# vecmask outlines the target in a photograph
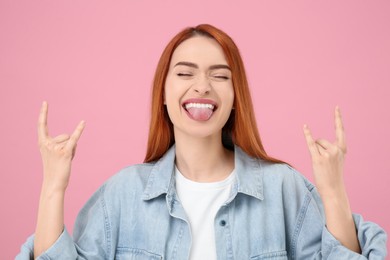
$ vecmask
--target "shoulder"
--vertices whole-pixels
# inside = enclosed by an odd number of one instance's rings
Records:
[[[302,174],[299,171],[287,164],[279,164],[260,161],[263,177],[264,195],[265,199],[270,198],[274,201],[280,201],[283,206],[286,215],[299,217],[302,222],[306,218],[306,214],[310,210],[316,217],[320,226],[324,220],[323,218],[324,214],[322,201],[315,186]],[[298,224],[298,221],[293,223]]]
[[[310,205],[320,208],[322,207],[322,202],[315,186],[301,173],[298,170],[287,164],[272,163],[259,160],[260,170],[262,175],[264,191],[264,198],[269,197],[278,198],[289,208],[295,208],[295,210],[299,210],[304,209]]]
[[[287,188],[296,188],[305,190],[311,192],[315,187],[305,176],[296,169],[289,165],[285,163],[275,163],[269,162],[259,159],[258,162],[260,171],[263,176],[263,180],[265,184],[269,183],[270,184],[279,184],[284,186]]]
[[[114,197],[118,198],[124,195],[136,194],[140,194],[145,188],[148,182],[149,177],[155,164],[156,163],[144,163],[125,167],[118,172],[107,180],[102,186],[102,190],[103,190],[106,198]]]
[[[142,164],[137,164],[129,166],[123,168],[118,172],[106,181],[108,182],[106,183],[120,183],[124,181],[138,179],[147,179],[151,171],[155,165],[155,163],[140,163]]]
[[[303,175],[290,165],[286,163],[278,163],[267,161],[263,159],[251,157],[246,153],[239,147],[235,145],[235,167],[237,172],[240,176],[242,180],[249,178],[252,184],[250,185],[256,185],[261,183],[265,186],[280,186],[284,185],[290,187],[300,188],[311,191],[314,187]],[[260,182],[256,181],[262,179]]]
[[[243,189],[257,190],[259,192],[264,194],[264,196],[272,197],[276,199],[284,194],[290,194],[292,199],[295,193],[301,197],[309,193],[314,189],[314,185],[307,180],[304,175],[299,172],[288,164],[284,163],[278,163],[267,161],[263,159],[251,157],[238,147],[235,147],[235,167],[238,177],[240,185],[244,186]]]

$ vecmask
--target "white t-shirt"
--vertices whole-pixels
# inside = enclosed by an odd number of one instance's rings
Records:
[[[214,228],[214,220],[217,212],[224,203],[228,199],[235,176],[234,171],[225,179],[221,181],[208,183],[203,183],[195,182],[184,177],[175,166],[175,171],[176,187],[178,196],[186,213],[190,223],[192,235],[192,245],[190,255],[191,260],[217,259],[216,250]]]

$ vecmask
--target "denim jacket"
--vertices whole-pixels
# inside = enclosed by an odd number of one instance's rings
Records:
[[[370,222],[364,222],[361,216],[354,214],[354,218],[362,255],[356,254],[340,244],[326,229],[322,203],[316,188],[300,174],[288,165],[271,163],[249,157],[239,147],[235,147],[235,167],[236,175],[229,198],[221,207],[215,217],[215,234],[217,254],[218,259],[384,259],[386,254],[386,246],[387,234],[377,225]],[[75,224],[73,238],[69,235],[66,228],[55,243],[37,259],[162,259],[179,260],[188,259],[191,246],[191,231],[186,214],[176,193],[174,173],[175,147],[173,146],[160,160],[154,163],[135,165],[124,169],[104,183],[80,211]],[[34,238],[32,235],[22,247],[17,259],[32,259]]]

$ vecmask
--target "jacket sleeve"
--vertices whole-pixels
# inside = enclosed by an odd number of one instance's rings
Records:
[[[69,234],[65,228],[55,243],[38,257],[37,260],[57,259],[61,260],[78,259],[104,259],[106,258],[110,232],[106,229],[109,225],[108,220],[107,211],[105,207],[104,194],[104,186],[102,186],[88,201],[79,213],[74,228],[74,238]],[[17,260],[24,260],[33,259],[34,236],[32,234],[22,246],[20,252],[16,257]]]
[[[306,184],[309,190],[305,199],[305,203],[300,210],[296,228],[295,229],[294,246],[293,255],[295,259],[369,259],[373,260],[380,259],[385,259],[387,252],[386,244],[387,236],[384,230],[378,225],[374,223],[365,221],[360,215],[354,214],[353,216],[358,238],[362,253],[358,254],[345,247],[330,233],[326,227],[325,216],[321,199],[315,187],[310,184]]]
[[[36,259],[42,260],[51,259],[77,259],[77,253],[75,249],[74,243],[72,238],[67,231],[65,227],[63,231],[54,244],[40,256]],[[33,251],[34,245],[34,234],[27,239],[27,241],[22,245],[20,253],[16,257],[17,260],[21,260],[34,259]]]

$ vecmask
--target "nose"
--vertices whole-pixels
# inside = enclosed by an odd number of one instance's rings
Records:
[[[205,95],[210,93],[211,89],[211,83],[209,81],[206,77],[203,77],[197,81],[193,86],[193,90],[197,93],[201,95]]]

